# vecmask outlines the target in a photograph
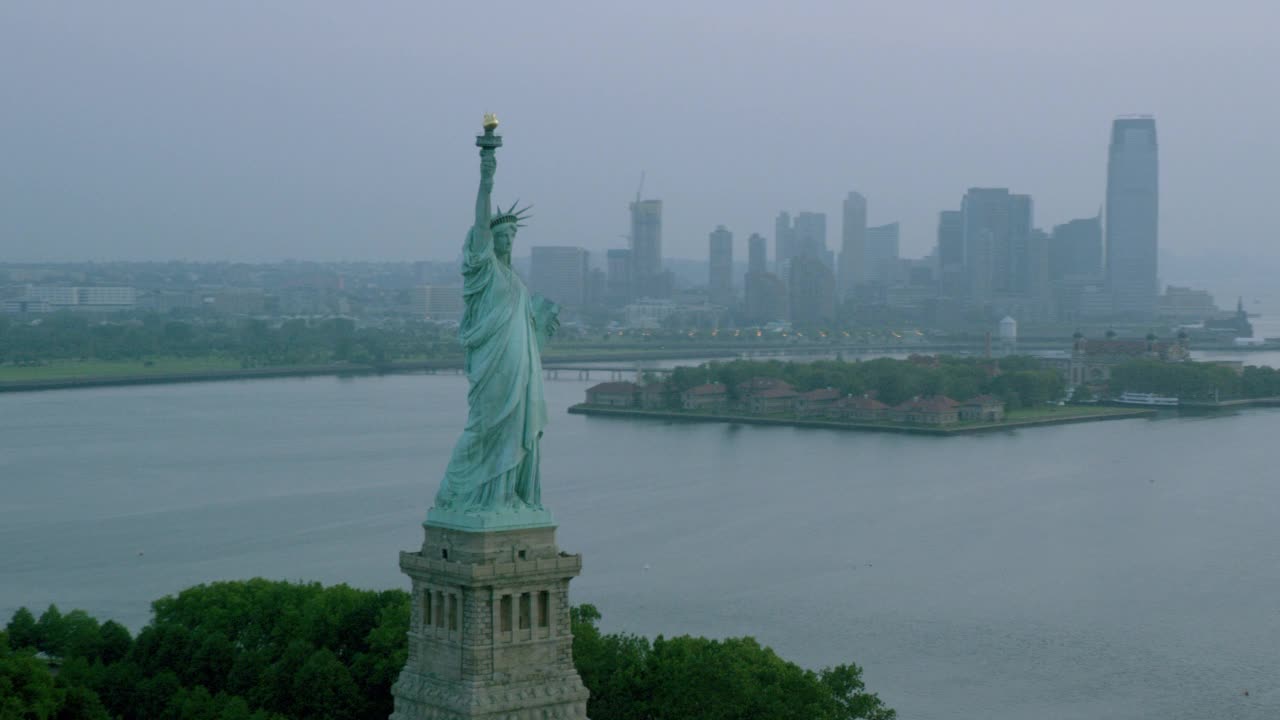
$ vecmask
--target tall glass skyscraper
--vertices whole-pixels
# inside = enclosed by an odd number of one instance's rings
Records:
[[[867,202],[864,196],[856,192],[849,192],[842,203],[842,241],[838,277],[839,292],[845,296],[851,295],[857,285],[866,281],[867,269],[865,264],[867,225]]]
[[[767,246],[765,238],[755,232],[748,238],[748,273],[764,273],[768,271],[767,252]]]
[[[1149,116],[1127,116],[1114,119],[1109,150],[1105,220],[1107,274],[1114,312],[1119,315],[1145,319],[1154,316],[1159,291],[1157,277],[1158,221],[1158,159],[1155,120]]]
[[[709,280],[708,285],[711,302],[721,305],[730,305],[733,301],[733,233],[720,224],[709,236]]]

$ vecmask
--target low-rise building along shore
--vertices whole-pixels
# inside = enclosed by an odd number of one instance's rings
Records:
[[[839,390],[829,387],[800,392],[784,380],[757,376],[736,385],[732,394],[723,383],[708,383],[694,386],[678,393],[678,404],[673,401],[677,394],[663,381],[644,384],[628,382],[603,382],[586,390],[586,405],[594,407],[654,410],[679,410],[693,412],[731,412],[763,417],[788,416],[840,421],[879,422],[929,426],[943,426],[966,422],[1002,422],[1005,417],[1005,402],[991,395],[981,395],[961,402],[943,395],[914,397],[892,407],[880,401],[871,392],[857,397],[843,395]]]

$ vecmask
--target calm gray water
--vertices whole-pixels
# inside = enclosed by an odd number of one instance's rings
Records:
[[[561,522],[560,545],[585,555],[585,573],[574,585],[574,599],[599,605],[608,628],[651,634],[753,635],[809,667],[854,660],[865,667],[868,685],[909,718],[1274,718],[1280,716],[1280,491],[1276,480],[1280,411],[1248,411],[1231,417],[1116,421],[957,439],[588,418],[564,413],[588,384],[561,380],[547,383],[552,422],[544,444],[544,497]],[[465,413],[465,378],[443,375],[347,379],[315,378],[0,395],[0,615],[20,605],[78,607],[137,626],[147,621],[150,600],[202,581],[256,576],[337,582],[376,588],[407,586],[396,566],[398,550],[417,547],[421,522]]]

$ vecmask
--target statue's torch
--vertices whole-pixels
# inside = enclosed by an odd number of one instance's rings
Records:
[[[476,145],[481,148],[495,149],[502,146],[502,138],[494,133],[499,124],[499,122],[495,114],[485,112],[483,121],[484,134],[476,137]]]

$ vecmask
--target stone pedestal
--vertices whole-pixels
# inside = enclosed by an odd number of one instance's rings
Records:
[[[400,553],[400,567],[411,578],[413,599],[407,664],[392,689],[395,702],[392,720],[537,720],[586,718],[587,691],[573,666],[568,593],[569,581],[581,572],[581,556],[561,553],[555,543],[555,525],[499,530],[467,530],[428,521],[421,551]]]

